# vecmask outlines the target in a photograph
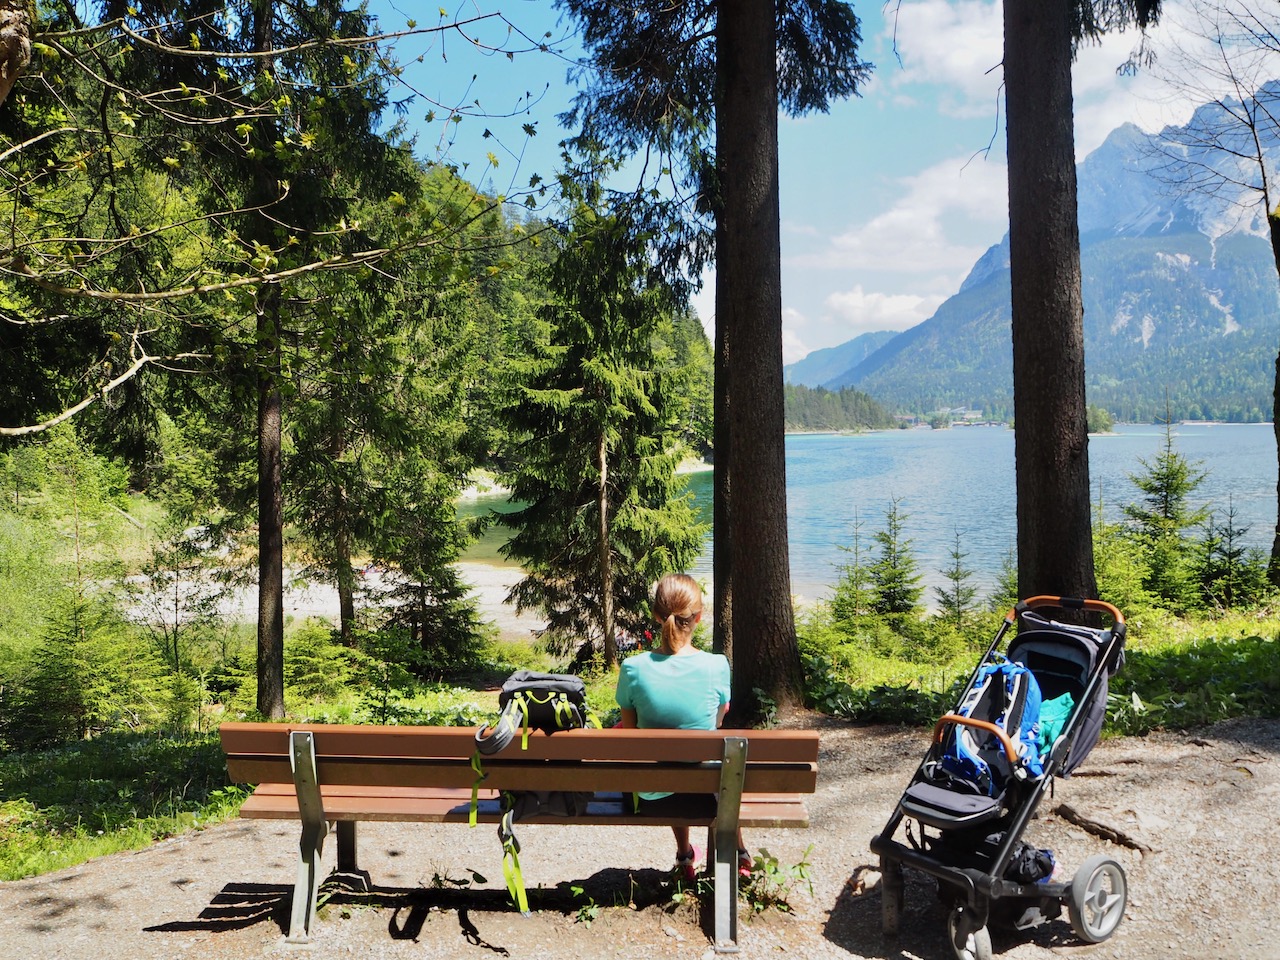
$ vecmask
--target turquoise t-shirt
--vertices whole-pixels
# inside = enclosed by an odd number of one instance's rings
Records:
[[[695,651],[687,654],[671,655],[648,652],[627,658],[621,665],[616,695],[617,702],[623,708],[636,711],[638,728],[692,729],[715,729],[719,709],[730,702],[730,666],[724,655]],[[649,800],[658,799],[669,794],[640,793],[641,797]]]

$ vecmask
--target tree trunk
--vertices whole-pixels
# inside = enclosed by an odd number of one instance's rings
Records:
[[[722,202],[716,272],[722,280],[723,301],[717,303],[717,328],[723,325],[727,338],[729,446],[727,460],[733,485],[730,518],[730,574],[733,584],[733,722],[758,719],[766,707],[757,690],[781,710],[800,704],[802,697],[801,671],[791,602],[787,529],[781,319],[779,188],[777,138],[776,18],[774,0],[743,0],[720,6],[717,25],[719,100],[717,108],[717,162]]]
[[[614,621],[614,607],[613,574],[611,561],[608,486],[608,444],[606,435],[602,431],[598,444],[598,471],[599,555],[601,582],[602,614],[601,618],[604,667],[611,670],[618,660]]]
[[[258,309],[256,340],[258,348],[257,378],[258,388],[258,517],[259,539],[257,693],[257,710],[266,718],[275,720],[284,718],[283,639],[283,520],[282,473],[282,403],[279,379],[281,371],[280,350],[280,296],[278,287],[271,287],[265,292],[266,300]]]
[[[31,57],[31,30],[30,13],[26,0],[0,0],[0,105],[6,100],[17,80],[29,64]]]
[[[731,445],[728,388],[729,337],[726,320],[728,313],[725,274],[717,270],[715,285],[715,322],[713,408],[713,554],[712,558],[713,620],[713,650],[733,659],[732,572],[731,476],[729,458]],[[723,249],[719,224],[724,212],[720,208],[717,212],[717,250]]]
[[[1280,478],[1277,482],[1277,492],[1278,514],[1268,566],[1268,579],[1274,586],[1280,586]],[[1275,375],[1273,383],[1273,430],[1276,441],[1278,462],[1280,459],[1280,352],[1278,352],[1275,364]],[[1280,208],[1267,210],[1269,233],[1272,250],[1278,276],[1280,276]]]
[[[1011,270],[1018,586],[1022,598],[1040,594],[1093,597],[1097,594],[1092,545],[1084,366],[1083,319],[1071,78],[1072,34],[1069,3],[1038,0],[1004,0],[1004,63],[1007,128]]]
[[[341,406],[331,398],[329,454],[338,478],[334,483],[333,546],[334,575],[339,601],[339,639],[345,646],[352,646],[355,616],[354,599],[354,572],[351,560],[352,541],[348,491],[339,466],[346,451],[346,437]]]

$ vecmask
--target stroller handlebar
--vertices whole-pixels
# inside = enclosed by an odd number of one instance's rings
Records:
[[[978,728],[993,734],[1000,742],[1008,760],[1016,768],[1020,761],[1020,757],[1015,745],[1002,728],[993,723],[953,713],[949,713],[942,716],[935,725],[933,736],[934,743],[940,743],[943,738],[945,728],[950,725],[963,725]]]
[[[1011,623],[1020,613],[1030,610],[1047,607],[1062,609],[1088,610],[1103,613],[1110,617],[1114,628],[1124,629],[1124,617],[1120,610],[1111,604],[1101,600],[1043,595],[1020,600],[1010,612],[1007,618]]]

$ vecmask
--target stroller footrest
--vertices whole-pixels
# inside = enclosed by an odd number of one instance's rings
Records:
[[[900,806],[904,814],[941,830],[949,830],[972,826],[996,819],[1002,815],[1001,799],[973,794],[959,793],[931,783],[920,781],[909,786],[900,802]]]

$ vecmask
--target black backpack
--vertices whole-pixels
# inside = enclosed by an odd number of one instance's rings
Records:
[[[518,730],[522,732],[522,749],[526,749],[531,730],[541,730],[549,734],[562,730],[602,726],[588,705],[584,682],[575,675],[540,673],[520,669],[504,682],[499,695],[500,714],[493,724],[477,730],[472,766],[478,775],[472,790],[470,824],[475,827],[479,787],[484,778],[482,757],[497,753],[513,741]],[[530,913],[518,857],[520,846],[514,834],[514,823],[522,818],[537,814],[571,817],[585,814],[593,795],[589,792],[554,791],[505,791],[502,796],[503,815],[498,830],[504,853],[504,874],[508,889],[522,913]]]
[[[511,742],[517,730],[522,730],[522,748],[527,749],[530,730],[541,730],[549,734],[560,730],[581,728],[589,725],[600,726],[586,702],[585,683],[576,675],[543,673],[519,669],[503,683],[499,696],[500,715],[494,723],[476,732],[476,748],[482,756],[497,753]]]

